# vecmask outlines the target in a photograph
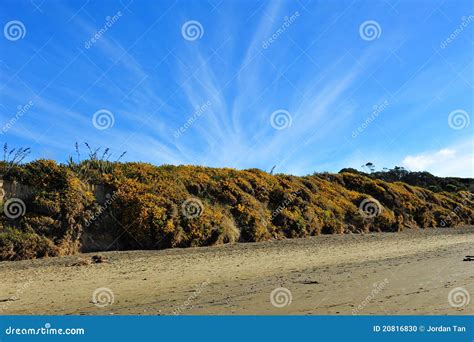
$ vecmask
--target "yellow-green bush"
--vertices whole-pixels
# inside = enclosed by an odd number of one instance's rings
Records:
[[[18,229],[8,227],[8,228],[0,228],[0,260],[16,260],[29,259],[59,255],[58,249],[52,242],[52,241],[43,236],[38,235],[34,233],[26,233]]]
[[[405,229],[474,224],[474,204],[472,193],[465,191],[454,193],[440,192],[434,193],[427,189],[398,182],[388,182],[351,172],[315,174],[303,177],[284,175],[273,175],[254,169],[239,171],[227,168],[220,169],[194,166],[176,166],[166,165],[159,167],[143,163],[107,163],[106,167],[97,163],[82,162],[71,166],[59,165],[52,161],[41,160],[16,167],[4,178],[18,181],[35,189],[30,197],[25,199],[27,210],[23,216],[15,220],[2,216],[0,222],[5,228],[0,228],[0,260],[10,260],[43,256],[72,254],[86,247],[84,236],[101,248],[138,249],[154,249],[210,245],[226,243],[301,237],[323,234],[378,231],[399,231]],[[376,199],[382,207],[376,217],[367,217],[361,214],[360,206],[363,200]],[[111,193],[110,203],[99,203],[92,190],[92,182]],[[198,215],[190,216],[183,213],[183,204],[191,200],[202,206]]]

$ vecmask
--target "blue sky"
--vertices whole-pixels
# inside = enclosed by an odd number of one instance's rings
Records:
[[[391,1],[280,1],[262,2],[241,0],[163,1],[91,1],[3,0],[0,5],[0,18],[4,31],[0,41],[0,106],[1,142],[32,148],[31,158],[48,158],[63,161],[74,152],[75,141],[110,148],[116,156],[127,150],[126,159],[157,164],[194,164],[223,167],[271,169],[276,164],[275,171],[301,175],[319,171],[337,171],[344,167],[357,167],[371,160],[378,168],[402,165],[412,170],[426,169],[438,175],[474,176],[473,138],[474,12],[472,1]]]

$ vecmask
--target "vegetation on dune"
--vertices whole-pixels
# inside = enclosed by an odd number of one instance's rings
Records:
[[[376,171],[373,163],[369,162],[361,167],[367,170],[370,172],[368,173],[362,172],[352,168],[346,168],[341,170],[340,173],[344,173],[346,172],[363,175],[375,179],[379,179],[388,182],[403,182],[412,185],[426,188],[434,192],[445,192],[474,191],[474,184],[471,178],[447,177],[437,177],[425,171],[421,172],[412,172],[402,167],[396,166],[392,169],[385,168],[380,171]]]
[[[228,243],[302,237],[324,234],[378,231],[398,231],[408,228],[424,228],[440,226],[454,226],[474,223],[474,202],[469,191],[434,192],[428,189],[393,180],[388,182],[369,175],[348,169],[337,174],[324,173],[301,177],[280,174],[274,175],[255,169],[239,171],[232,169],[219,169],[195,166],[154,166],[150,164],[111,162],[107,150],[99,157],[99,150],[89,149],[89,159],[83,161],[70,159],[67,165],[59,165],[49,160],[38,160],[27,164],[0,162],[0,171],[4,181],[17,182],[31,189],[31,193],[22,200],[26,209],[18,218],[8,214],[5,200],[3,214],[0,219],[0,260],[13,260],[71,254],[84,250],[129,249],[158,249],[174,247],[201,246]],[[100,191],[107,196],[101,199]]]

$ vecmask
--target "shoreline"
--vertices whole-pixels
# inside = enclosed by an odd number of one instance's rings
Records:
[[[127,251],[92,253],[44,259],[0,262],[0,272],[4,281],[0,286],[0,308],[3,314],[71,314],[88,315],[129,314],[162,315],[184,314],[239,315],[268,314],[272,315],[353,314],[449,314],[474,314],[473,301],[460,307],[452,307],[447,299],[450,291],[456,288],[464,288],[468,294],[474,294],[474,263],[461,261],[465,255],[474,255],[474,226],[454,228],[441,228],[388,233],[330,235],[255,243],[241,243],[221,246],[149,251]],[[108,262],[75,267],[70,265],[97,254],[107,257]],[[105,302],[92,298],[96,289],[110,289]],[[287,289],[276,293],[272,305],[271,294],[278,289]]]

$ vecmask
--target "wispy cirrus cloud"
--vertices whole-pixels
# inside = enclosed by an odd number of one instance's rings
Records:
[[[118,3],[85,3],[83,8],[74,4],[45,3],[49,13],[60,13],[27,26],[30,34],[18,44],[0,41],[2,51],[6,51],[2,79],[2,118],[8,119],[18,105],[33,99],[35,106],[3,137],[10,142],[30,146],[36,151],[45,146],[62,155],[71,151],[76,140],[127,152],[127,159],[156,163],[195,164],[241,168],[257,167],[268,170],[277,164],[276,171],[304,174],[323,168],[332,171],[349,166],[358,166],[370,159],[383,167],[402,160],[416,168],[435,168],[441,159],[459,167],[464,174],[467,154],[451,146],[450,139],[466,137],[467,130],[453,132],[446,124],[447,113],[458,108],[471,112],[469,85],[465,78],[473,63],[456,44],[463,42],[465,35],[438,54],[419,38],[420,25],[401,16],[393,23],[384,10],[376,9],[370,18],[351,1],[334,3],[273,1],[266,3],[224,1],[212,7],[206,2],[192,5],[167,0],[160,2],[129,3],[129,10]],[[391,106],[355,140],[350,138],[352,132],[373,111],[372,106],[389,98]],[[431,141],[428,133],[441,129],[446,133],[446,148],[420,153],[419,138]],[[373,41],[362,40],[359,34],[359,24],[369,19],[377,20],[382,29],[382,35]],[[92,122],[92,115],[99,110],[109,110],[115,118],[113,127],[97,131]],[[203,35],[191,42],[181,36],[182,25],[189,20],[199,21],[203,28]],[[284,129],[275,129],[271,122],[271,114],[280,110],[290,113],[292,123]],[[123,9],[122,14],[89,48],[84,46],[104,25],[108,17]],[[439,20],[426,22],[431,35],[445,36],[445,29],[436,30]],[[281,29],[295,12],[299,13],[287,28]],[[403,139],[405,149],[397,151],[394,147]],[[453,65],[461,65],[460,71],[449,73]],[[275,32],[277,39],[262,47]],[[206,110],[195,115],[197,109],[208,103]],[[38,36],[51,31],[58,33],[53,36]],[[442,172],[457,172],[455,166]],[[400,14],[407,5],[400,3]],[[436,117],[431,113],[436,102]],[[45,29],[36,31],[34,25]],[[174,133],[184,127],[180,135]],[[428,127],[423,133],[419,127]]]

